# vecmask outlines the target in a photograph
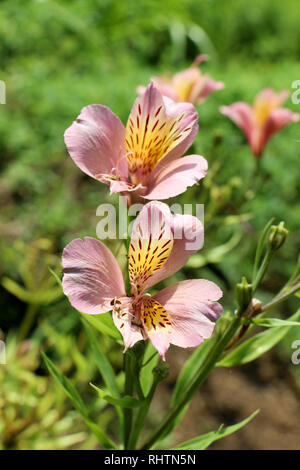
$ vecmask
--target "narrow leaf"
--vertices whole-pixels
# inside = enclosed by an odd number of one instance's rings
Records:
[[[58,285],[62,288],[62,282],[61,280],[55,271],[49,266],[48,265],[48,269],[49,271],[55,279]]]
[[[93,331],[85,320],[86,319],[82,319],[83,324],[91,347],[92,349],[95,360],[95,362],[106,385],[112,395],[117,398],[121,396],[117,385],[114,371],[109,361],[106,356],[103,352],[100,346],[99,342],[96,338]]]
[[[88,416],[88,412],[80,396],[75,388],[69,380],[59,370],[54,364],[47,356],[46,354],[42,352],[42,356],[47,367],[50,373],[55,379],[62,387],[67,395],[70,399],[73,405],[81,415],[87,425],[96,436],[103,447],[107,449],[117,449],[116,445],[112,442],[110,438],[99,428],[97,424],[92,422]]]
[[[183,392],[191,382],[198,370],[202,365],[203,360],[211,345],[212,339],[208,339],[203,342],[193,353],[186,362],[183,367],[177,380],[173,394],[171,404],[172,407],[179,398]]]
[[[247,418],[239,423],[235,424],[225,428],[221,426],[218,431],[213,431],[203,435],[197,437],[184,443],[178,445],[174,450],[203,450],[210,446],[214,442],[227,436],[235,432],[243,427],[248,423],[258,414],[259,410],[257,410]]]
[[[274,318],[262,318],[254,319],[256,318],[250,320],[250,322],[257,325],[270,328],[274,327],[278,327],[283,326],[281,327],[290,326],[300,326],[300,322],[293,321]]]
[[[171,406],[173,407],[183,392],[193,379],[197,372],[201,366],[204,359],[211,345],[212,339],[210,338],[202,343],[189,358],[182,369],[180,374],[177,380],[171,401]],[[182,408],[182,409],[178,414],[172,424],[168,427],[164,433],[161,438],[165,437],[173,431],[177,426],[183,418],[187,411],[189,406],[189,403]]]
[[[6,277],[3,277],[1,281],[2,286],[9,292],[19,299],[20,300],[26,303],[30,303],[30,296],[31,298],[30,292],[25,289],[21,286],[11,279]]]
[[[266,238],[270,228],[275,219],[274,217],[270,219],[270,220],[265,227],[260,237],[257,247],[256,251],[254,264],[252,278],[252,282],[254,282],[258,270],[259,264],[263,251]]]
[[[227,355],[224,359],[217,363],[217,367],[229,367],[250,362],[262,355],[274,346],[287,334],[291,327],[292,326],[277,326],[262,332],[250,338],[243,343],[232,352]],[[300,309],[294,315],[290,317],[289,321],[296,321],[300,314]]]
[[[91,383],[92,388],[97,391],[98,395],[107,402],[111,404],[119,406],[123,408],[136,408],[140,406],[142,402],[135,398],[130,396],[125,396],[122,398],[116,398],[106,394],[105,392],[93,384]]]
[[[3,276],[1,283],[3,287],[20,300],[26,303],[33,304],[48,304],[52,302],[62,296],[61,287],[54,287],[50,289],[44,290],[38,290],[34,292],[27,290],[11,279]]]
[[[146,348],[144,355],[143,363],[146,364],[141,368],[140,375],[140,381],[142,389],[144,395],[147,396],[151,388],[153,380],[153,376],[152,371],[157,364],[159,357],[156,350],[150,341],[149,341]]]
[[[107,313],[96,315],[92,315],[84,314],[82,313],[83,318],[86,320],[94,327],[99,331],[104,334],[107,335],[119,343],[123,345],[123,344],[120,333],[119,332],[115,326],[112,319],[111,315],[108,311]]]

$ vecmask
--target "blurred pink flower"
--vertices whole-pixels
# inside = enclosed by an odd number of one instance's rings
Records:
[[[125,128],[119,118],[107,107],[95,104],[83,108],[80,115],[65,132],[64,136],[67,148],[71,157],[79,168],[88,175],[110,186],[110,190],[114,193],[131,194],[148,199],[166,199],[180,194],[204,177],[207,171],[207,161],[200,155],[191,155],[180,158],[193,142],[198,132],[198,118],[197,113],[193,105],[188,103],[175,103],[161,94],[151,83],[143,94],[136,99],[130,114]]]
[[[161,356],[164,356],[171,343],[184,348],[196,346],[211,335],[216,321],[222,311],[221,305],[216,302],[222,295],[222,291],[212,282],[201,279],[181,281],[164,289],[152,296],[146,292],[149,288],[178,271],[187,261],[190,255],[198,250],[203,245],[203,227],[198,219],[190,215],[171,215],[169,208],[166,204],[159,202],[150,202],[144,206],[133,225],[128,255],[128,264],[131,292],[127,297],[122,274],[118,264],[112,253],[102,242],[90,237],[73,240],[63,251],[62,263],[64,268],[63,289],[73,307],[86,314],[98,314],[113,310],[113,320],[123,337],[125,349],[132,347],[137,341],[149,338]],[[192,247],[186,244],[196,242]]]
[[[176,102],[189,102],[195,105],[202,102],[214,91],[223,89],[225,85],[223,82],[213,80],[208,74],[203,75],[197,66],[200,63],[207,59],[207,55],[198,55],[190,67],[182,71],[177,73],[170,78],[162,76],[156,76],[151,79],[154,84],[162,94]],[[146,87],[138,87],[138,92],[143,93]]]
[[[229,117],[244,133],[254,155],[258,158],[260,158],[267,143],[271,136],[286,126],[289,122],[296,122],[300,120],[300,114],[294,113],[288,109],[280,107],[289,95],[289,92],[284,90],[278,93],[269,87],[259,92],[255,99],[252,106],[244,102],[236,102],[229,106],[221,106],[220,112]]]

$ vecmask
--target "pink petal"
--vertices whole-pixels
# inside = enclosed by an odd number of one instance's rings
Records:
[[[125,351],[133,346],[137,342],[144,339],[141,328],[136,325],[132,323],[133,315],[131,311],[132,309],[132,299],[128,297],[123,298],[119,299],[119,313],[114,307],[113,314],[113,320],[116,326],[119,330],[122,335],[125,347]]]
[[[201,74],[200,70],[196,67],[190,67],[177,73],[173,76],[172,81],[173,86],[177,92],[180,102],[191,102],[190,95],[192,89],[197,81],[201,80]]]
[[[292,122],[296,122],[300,120],[300,115],[289,110],[284,108],[277,108],[270,112],[269,116],[263,126],[257,126],[254,130],[251,136],[251,141],[250,143],[253,153],[256,157],[260,157],[268,141],[272,136],[274,134],[284,128],[288,123]]]
[[[191,67],[195,67],[199,65],[199,64],[208,60],[209,58],[209,56],[205,54],[199,54],[195,59],[191,66]]]
[[[163,96],[166,109],[167,115],[173,117],[178,116],[184,113],[185,117],[180,124],[182,129],[190,128],[190,133],[187,133],[185,139],[182,140],[174,149],[170,151],[162,161],[160,166],[165,166],[172,161],[176,159],[181,157],[189,148],[193,143],[197,135],[199,127],[198,122],[198,114],[193,104],[191,103],[177,103]]]
[[[255,126],[254,118],[253,114],[253,110],[249,104],[242,102],[236,102],[229,106],[224,106],[220,107],[220,112],[225,115],[229,117],[239,128],[241,128],[249,142],[251,141],[252,134],[254,130]]]
[[[120,176],[127,177],[127,166],[125,156],[125,130],[123,125],[119,118],[108,108],[101,105],[94,104],[83,108],[79,116],[65,132],[64,137],[67,148],[71,157],[79,168],[88,175],[99,180],[105,175],[116,174]]]
[[[62,263],[64,270],[63,283],[63,291],[69,298],[71,305],[78,310],[87,314],[97,314],[112,310],[111,301],[116,297],[123,296],[125,292],[125,288],[122,273],[116,260],[108,248],[101,242],[91,237],[85,237],[84,241],[81,239],[75,239],[66,246],[63,252],[62,259]]]
[[[206,76],[202,77],[205,78],[205,83],[201,90],[197,90],[197,87],[194,88],[191,93],[191,101],[196,103],[196,102],[200,103],[201,102],[211,94],[212,92],[220,90],[224,88],[225,86],[224,82],[220,81],[216,81]]]
[[[169,258],[159,271],[151,278],[150,287],[178,272],[186,263],[191,255],[195,253],[202,248],[204,240],[204,232],[203,225],[197,217],[188,214],[184,215],[178,214],[174,215],[170,214],[169,208],[166,204],[159,202],[155,203],[160,205],[160,209],[165,212],[165,216],[169,218],[171,230],[174,238],[173,247]]]
[[[283,108],[279,108],[272,111],[266,123],[265,128],[265,142],[275,133],[283,128],[289,123],[294,122],[298,122],[300,119],[300,114],[294,113],[288,109]]]
[[[139,186],[135,186],[130,183],[126,181],[121,181],[117,180],[115,181],[111,181],[110,184],[110,192],[113,193],[126,193],[134,191],[140,190]],[[140,184],[141,190],[143,190],[143,188]]]
[[[150,80],[154,85],[164,97],[167,97],[171,99],[171,100],[178,101],[178,97],[171,83],[171,80],[167,78],[163,77],[154,77]]]
[[[170,343],[184,348],[197,346],[205,339],[209,338],[213,332],[216,320],[218,319],[222,311],[222,306],[216,302],[222,295],[222,291],[212,282],[202,279],[197,280],[192,280],[182,281],[172,286],[170,286],[157,293],[153,298],[163,306],[170,316],[172,325],[172,331]]]
[[[148,191],[142,196],[147,199],[165,199],[176,196],[182,193],[190,186],[192,186],[205,176],[207,171],[207,162],[201,155],[190,155],[171,162],[165,167],[161,167],[153,173],[150,184],[148,184]]]
[[[254,102],[254,106],[260,105],[260,103],[268,103],[275,108],[276,107],[278,107],[284,103],[287,98],[290,94],[291,93],[287,90],[283,90],[279,93],[275,92],[272,88],[268,88],[261,90],[256,96]]]
[[[169,347],[170,343],[171,336],[171,332],[160,330],[153,331],[155,330],[147,331],[146,332],[148,337],[155,348],[158,352],[161,357],[165,360],[165,355]]]
[[[188,102],[177,102],[163,95],[163,101],[165,106],[166,112],[168,117],[175,117],[183,113],[185,114],[185,120],[183,120],[181,126],[183,128],[190,124],[194,125],[196,123],[197,125],[198,116],[197,112],[193,104]]]

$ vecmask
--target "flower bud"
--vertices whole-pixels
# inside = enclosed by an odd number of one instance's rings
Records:
[[[254,316],[258,315],[261,311],[262,306],[262,302],[258,299],[257,298],[253,298],[251,302],[251,317]]]
[[[245,277],[242,277],[242,282],[236,285],[236,298],[238,306],[238,311],[242,314],[247,308],[252,298],[252,284],[248,283]]]
[[[275,251],[276,251],[281,247],[285,240],[288,234],[288,230],[284,227],[284,222],[280,222],[279,225],[273,225],[271,226],[268,238],[268,246],[270,250]]]
[[[157,381],[160,382],[168,377],[169,373],[169,364],[163,363],[161,363],[154,368],[153,371],[154,376]]]

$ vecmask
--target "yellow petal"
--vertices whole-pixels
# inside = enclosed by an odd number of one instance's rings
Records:
[[[160,330],[165,330],[167,331],[171,329],[171,322],[170,317],[168,313],[162,305],[157,301],[152,298],[145,298],[142,303],[141,308],[141,319],[145,328],[146,328],[148,334],[155,331]]]
[[[161,95],[151,84],[144,94],[137,99],[130,114],[126,127],[125,141],[127,162],[134,183],[142,182],[145,178],[154,168],[161,159],[184,139],[191,130],[191,125],[184,126],[182,121],[186,113],[173,117],[168,117],[166,113],[164,103]]]
[[[155,238],[151,235],[145,239],[140,223],[137,227],[137,236],[131,240],[128,253],[128,266],[130,281],[135,294],[138,294],[144,291],[150,278],[154,274],[165,264],[169,257],[173,247],[173,237],[168,229],[165,219],[160,223]]]

